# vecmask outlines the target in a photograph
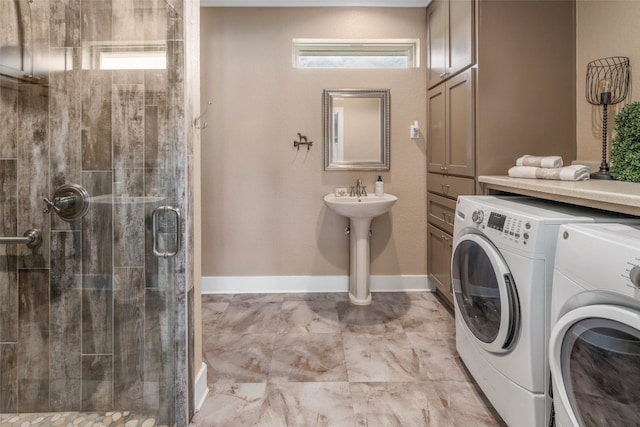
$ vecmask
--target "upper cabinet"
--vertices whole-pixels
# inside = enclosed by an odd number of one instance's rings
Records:
[[[576,157],[576,134],[575,119],[576,99],[575,44],[575,0],[540,1],[536,0],[505,1],[501,0],[435,0],[427,7],[428,83],[426,140],[428,172],[474,178],[480,175],[504,175],[520,156],[526,154],[562,156],[567,164]]]
[[[474,131],[475,117],[474,104],[475,76],[474,69],[470,68],[428,91],[427,102],[428,119],[427,134],[427,170],[431,172],[442,173],[473,177],[475,173],[475,162]]]
[[[442,82],[475,62],[474,51],[475,41],[474,20],[474,0],[433,0],[428,9],[427,14],[428,31],[427,36],[427,83],[430,88]]]

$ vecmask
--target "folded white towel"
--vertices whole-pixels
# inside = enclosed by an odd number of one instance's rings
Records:
[[[538,177],[536,177],[536,172],[539,167],[527,166],[513,166],[508,171],[508,176],[516,178],[530,178],[534,179]]]
[[[577,181],[588,180],[590,176],[590,169],[588,166],[580,165],[573,165],[569,166],[556,168],[545,168],[529,166],[515,166],[509,169],[508,174],[510,177],[521,178],[532,178],[558,180],[571,181]]]
[[[558,156],[540,156],[524,155],[516,160],[516,166],[530,166],[546,168],[558,168],[563,166],[563,162],[562,157]]]

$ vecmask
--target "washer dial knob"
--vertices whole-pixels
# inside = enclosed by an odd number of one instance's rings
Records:
[[[472,221],[477,224],[481,224],[484,218],[484,214],[482,210],[475,210],[472,214]]]

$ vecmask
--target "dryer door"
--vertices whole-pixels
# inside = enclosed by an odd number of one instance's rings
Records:
[[[640,313],[623,307],[611,305],[593,305],[580,307],[565,314],[556,324],[551,332],[550,343],[550,365],[555,391],[554,399],[560,407],[558,413],[568,417],[574,426],[624,426],[637,425],[640,409]]]
[[[456,307],[466,326],[477,339],[480,345],[488,351],[498,353],[509,351],[520,327],[520,309],[514,281],[508,266],[498,250],[488,239],[478,234],[466,234],[457,240],[453,249],[452,264],[452,280]]]

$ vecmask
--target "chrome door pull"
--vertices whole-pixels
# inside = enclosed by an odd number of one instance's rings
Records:
[[[37,229],[29,229],[24,233],[23,237],[0,237],[0,244],[24,244],[31,248],[37,247],[41,244],[42,240],[42,234],[41,230]]]
[[[160,206],[153,211],[152,218],[152,224],[153,254],[158,257],[168,258],[177,255],[180,249],[181,235],[181,215],[179,209],[168,206]],[[158,247],[158,237],[159,217],[161,212],[168,212],[166,211],[174,212],[176,219],[176,243],[174,251],[160,251]]]

